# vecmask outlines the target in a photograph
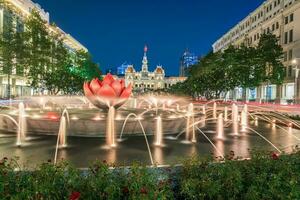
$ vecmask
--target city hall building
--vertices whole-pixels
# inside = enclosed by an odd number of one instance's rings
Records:
[[[246,17],[220,38],[213,44],[213,52],[221,51],[227,48],[231,45],[238,46],[243,43],[249,46],[254,46],[258,44],[261,35],[265,33],[270,33],[274,34],[280,38],[280,44],[282,45],[284,52],[283,62],[286,68],[286,76],[283,85],[271,85],[266,83],[255,89],[247,89],[246,94],[246,98],[249,100],[264,101],[275,101],[279,103],[285,103],[294,101],[299,103],[300,97],[300,83],[298,74],[300,66],[300,0],[267,0],[255,10]],[[236,88],[234,91],[230,92],[229,97],[236,100],[241,99],[243,93],[242,88]]]
[[[144,51],[144,55],[142,60],[142,64],[141,71],[136,71],[133,65],[128,65],[128,66],[125,72],[125,80],[126,86],[130,84],[133,86],[134,91],[138,92],[141,91],[151,90],[151,91],[155,90],[159,90],[171,87],[171,86],[176,84],[176,83],[185,81],[187,77],[167,77],[165,76],[165,72],[162,66],[161,65],[157,65],[154,71],[149,71],[148,66],[148,62],[147,53],[148,49],[145,45]]]
[[[5,31],[8,19],[11,19],[13,14],[14,23],[19,32],[25,29],[24,24],[25,19],[29,16],[32,10],[34,9],[39,12],[42,19],[47,22],[47,27],[49,28],[49,32],[54,32],[58,33],[62,35],[65,46],[70,52],[74,52],[78,50],[82,50],[87,51],[87,49],[70,35],[66,33],[58,27],[54,27],[50,25],[49,13],[45,11],[37,4],[29,0],[4,0],[2,4],[6,6],[0,6],[0,34]],[[35,91],[29,85],[29,81],[26,77],[16,74],[17,69],[13,69],[9,81],[8,79],[8,75],[0,71],[0,98],[8,98],[8,84],[11,88],[11,97],[23,96],[27,96],[35,94]]]

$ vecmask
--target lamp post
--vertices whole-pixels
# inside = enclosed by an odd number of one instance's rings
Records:
[[[295,103],[298,103],[298,83],[299,69],[300,71],[299,66],[299,62],[300,58],[296,58],[292,60],[292,65],[294,65],[295,75],[295,82],[294,93],[294,97]]]

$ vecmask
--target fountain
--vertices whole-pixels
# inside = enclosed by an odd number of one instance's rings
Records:
[[[217,127],[217,139],[224,139],[224,129],[223,118],[223,114],[221,114],[223,113],[219,114],[218,118]]]
[[[206,106],[204,104],[202,107],[202,114],[206,115]]]
[[[19,108],[18,125],[17,142],[17,146],[21,146],[26,139],[26,120],[24,104],[23,103],[19,103]]]
[[[213,118],[216,119],[217,119],[217,106],[216,102],[214,102],[213,107]]]
[[[186,141],[190,141],[191,140],[194,144],[196,141],[195,133],[194,120],[194,107],[192,103],[191,102],[188,106],[187,112],[186,127],[186,135],[185,139]]]
[[[239,119],[238,112],[238,106],[236,104],[232,104],[232,118],[233,130],[233,134],[237,136],[238,134],[238,117]]]
[[[245,132],[247,128],[247,115],[245,111],[243,110],[242,109],[241,116],[241,128],[242,126],[241,131],[244,132]]]
[[[38,162],[43,162],[45,158],[54,157],[54,164],[62,157],[71,162],[76,166],[86,168],[88,163],[96,159],[106,160],[126,165],[135,160],[151,164],[175,164],[177,157],[186,157],[192,154],[207,155],[213,151],[214,155],[224,158],[225,150],[233,149],[236,155],[247,158],[249,154],[247,149],[260,148],[264,150],[281,152],[291,146],[299,144],[300,138],[300,123],[287,117],[286,115],[288,107],[283,107],[282,111],[275,110],[264,105],[257,106],[257,104],[251,102],[246,105],[220,101],[200,102],[191,103],[190,99],[181,97],[144,95],[132,96],[130,86],[125,87],[125,83],[120,80],[116,80],[111,77],[106,77],[103,81],[93,80],[89,83],[85,83],[84,88],[88,101],[83,101],[84,97],[77,96],[73,97],[25,97],[15,102],[11,102],[12,107],[8,107],[0,111],[0,127],[1,131],[0,144],[0,156],[20,156],[22,164],[27,161]],[[26,137],[32,139],[23,148]],[[20,148],[13,152],[16,142]],[[211,102],[215,102],[209,109],[205,110]],[[26,114],[24,104],[19,102],[26,102]],[[72,148],[65,148],[68,144]],[[296,109],[293,106],[290,110]],[[241,133],[241,137],[236,137]]]
[[[224,121],[227,122],[228,120],[228,108],[226,105],[224,108]]]
[[[85,95],[89,100],[93,104],[97,107],[101,109],[108,109],[107,115],[106,128],[106,143],[108,147],[116,147],[115,130],[115,109],[123,105],[127,100],[131,94],[132,86],[125,87],[125,82],[123,79],[119,80],[115,80],[111,74],[107,74],[104,78],[102,82],[97,79],[93,79],[90,83],[84,83],[84,91]],[[138,104],[134,103],[134,107]],[[133,100],[136,101],[136,99]]]
[[[59,147],[62,148],[67,147],[67,132],[66,134],[67,130],[66,120],[65,116],[62,116],[60,122],[59,130],[58,133]]]
[[[161,146],[163,143],[163,136],[162,121],[161,116],[158,116],[156,119],[157,123],[156,121],[156,130],[155,141],[155,145],[157,146]]]
[[[107,145],[112,147],[116,147],[115,132],[115,109],[112,105],[111,107],[109,107],[107,119],[106,132],[106,143]]]
[[[180,107],[178,103],[176,106],[176,111],[180,112]]]

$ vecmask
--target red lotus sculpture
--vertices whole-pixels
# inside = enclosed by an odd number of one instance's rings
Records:
[[[84,86],[84,91],[85,95],[89,100],[92,104],[99,108],[104,109],[108,109],[109,107],[113,107],[117,108],[124,104],[131,94],[132,92],[132,86],[125,87],[125,83],[124,79],[120,79],[120,80],[114,78],[111,74],[107,74],[101,82],[98,78],[93,79],[91,82],[85,82],[83,88]]]

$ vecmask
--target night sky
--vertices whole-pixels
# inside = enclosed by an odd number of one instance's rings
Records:
[[[70,34],[88,48],[94,58],[94,61],[100,64],[100,68],[104,71],[108,68],[120,66],[124,61],[132,63],[138,71],[141,66],[144,45],[147,44],[148,48],[148,57],[150,65],[150,70],[153,70],[157,64],[163,65],[167,75],[178,75],[180,57],[186,48],[198,55],[204,55],[211,50],[212,43],[264,1],[262,0],[211,0],[207,1],[201,0],[92,0],[34,0],[34,2],[39,3],[44,9],[50,13],[50,20],[54,22],[66,32]]]

